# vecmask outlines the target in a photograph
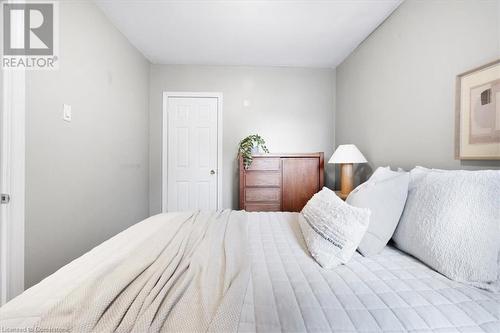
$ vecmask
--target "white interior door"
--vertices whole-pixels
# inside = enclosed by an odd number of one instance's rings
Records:
[[[218,97],[182,97],[168,96],[167,101],[167,161],[167,211],[204,210],[216,210],[218,206],[218,179],[219,175],[218,168],[218,118],[220,110],[218,108]]]
[[[25,187],[25,145],[26,73],[23,69],[9,70],[0,69],[0,192],[3,198],[0,202],[0,306],[24,291],[24,245]],[[15,33],[11,37],[13,41],[18,42],[24,40],[24,25],[18,20],[10,26]],[[0,26],[3,26],[3,15],[0,15]]]
[[[1,195],[0,206],[0,305],[21,293],[24,289],[24,223],[25,169],[25,71],[15,71],[3,71],[0,76],[1,83],[0,114],[0,191]]]
[[[7,211],[0,198],[0,306],[4,304],[7,300],[7,282],[6,275],[7,277],[6,254],[6,246],[5,242],[6,236],[6,221],[7,223],[6,215]],[[0,192],[3,196],[5,179],[4,172],[5,168],[4,154],[4,146],[6,139],[4,125],[5,122],[4,117],[4,101],[3,90],[4,82],[2,69],[0,69],[0,141]]]

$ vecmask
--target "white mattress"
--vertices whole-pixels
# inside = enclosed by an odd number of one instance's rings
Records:
[[[350,263],[332,270],[324,270],[308,255],[297,221],[297,213],[248,213],[249,254],[252,262],[252,274],[246,292],[239,322],[239,331],[270,331],[400,332],[404,331],[419,332],[500,332],[500,295],[451,281],[409,256],[391,247],[387,247],[380,255],[369,258],[356,254]],[[33,326],[42,314],[86,278],[91,270],[102,270],[111,262],[123,259],[149,236],[153,234],[174,215],[170,214],[156,216],[131,227],[60,270],[24,293],[0,309],[0,328]]]

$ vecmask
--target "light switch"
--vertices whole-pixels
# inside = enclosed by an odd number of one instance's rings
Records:
[[[68,121],[66,122],[71,122],[72,118],[72,114],[71,105],[64,104],[63,107],[63,120]]]

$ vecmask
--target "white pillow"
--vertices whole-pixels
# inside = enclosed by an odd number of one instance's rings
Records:
[[[368,181],[362,184],[349,194],[346,200],[348,204],[357,207],[370,209],[371,213],[369,227],[358,248],[359,252],[365,256],[375,255],[383,249],[391,238],[396,228],[404,208],[408,192],[409,172],[396,172],[386,168],[379,167],[373,174]]]
[[[299,224],[308,248],[311,254],[320,265],[325,268],[331,268],[343,263],[347,263],[354,253],[368,227],[370,211],[367,209],[352,207],[339,198],[334,192],[324,187],[321,191],[315,194],[306,205],[299,216]]]
[[[488,289],[488,284],[494,284],[498,277],[498,255],[500,247],[500,171],[450,171],[415,168],[412,172],[408,196],[405,208],[393,238],[397,247],[421,260],[441,273],[454,280],[471,283]]]

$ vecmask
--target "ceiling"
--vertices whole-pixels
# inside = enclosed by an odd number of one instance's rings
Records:
[[[287,0],[255,0],[251,1],[227,0],[182,1],[156,0],[94,0],[115,25],[152,63],[163,64],[239,65],[262,66],[335,67],[339,64],[380,24],[397,8],[402,0],[313,0],[307,1]]]

